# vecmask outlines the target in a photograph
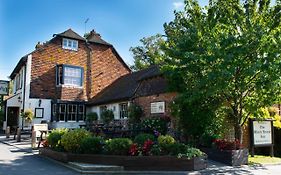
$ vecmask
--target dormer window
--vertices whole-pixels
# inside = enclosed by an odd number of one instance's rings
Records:
[[[70,39],[64,38],[63,37],[62,44],[62,48],[65,49],[77,51],[78,49],[78,42],[79,41]]]

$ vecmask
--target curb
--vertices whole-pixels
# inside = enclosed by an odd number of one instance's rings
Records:
[[[65,163],[60,162],[50,158],[40,155],[39,156],[48,160],[52,162],[60,165],[70,169],[81,174],[92,174],[109,175],[201,175],[201,173],[197,171],[192,172],[182,171],[178,172],[180,171],[125,171],[127,170],[121,171],[84,171],[71,166]]]

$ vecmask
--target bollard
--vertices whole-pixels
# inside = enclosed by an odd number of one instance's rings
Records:
[[[10,126],[7,126],[6,129],[6,138],[9,138],[10,136]]]
[[[36,148],[36,131],[32,130],[31,144],[32,149]]]
[[[17,142],[21,142],[21,129],[19,128],[17,128]]]

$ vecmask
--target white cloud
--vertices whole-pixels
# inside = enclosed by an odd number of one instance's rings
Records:
[[[174,9],[178,10],[183,8],[184,7],[184,3],[179,1],[177,2],[173,2]]]

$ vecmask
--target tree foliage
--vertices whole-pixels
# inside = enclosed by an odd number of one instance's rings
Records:
[[[141,46],[131,47],[130,50],[132,52],[134,61],[134,65],[131,66],[131,70],[132,69],[136,71],[149,67],[151,65],[153,65],[161,63],[163,61],[164,55],[163,51],[161,49],[161,45],[163,44],[164,40],[162,36],[163,35],[158,34],[154,36],[146,37],[142,38],[140,41],[142,45]]]
[[[172,89],[177,91],[186,96],[189,103],[214,99],[215,103],[222,104],[228,117],[233,123],[235,130],[235,137],[241,140],[242,131],[241,127],[245,124],[250,115],[256,115],[257,109],[270,106],[279,101],[280,96],[281,70],[281,29],[280,25],[281,15],[281,1],[278,0],[274,6],[270,6],[270,0],[248,0],[242,2],[238,0],[210,0],[208,7],[201,8],[196,0],[186,0],[184,10],[180,12],[175,12],[175,19],[171,22],[164,25],[167,41],[165,42],[164,51],[167,57],[165,60],[164,70],[167,74]]]

